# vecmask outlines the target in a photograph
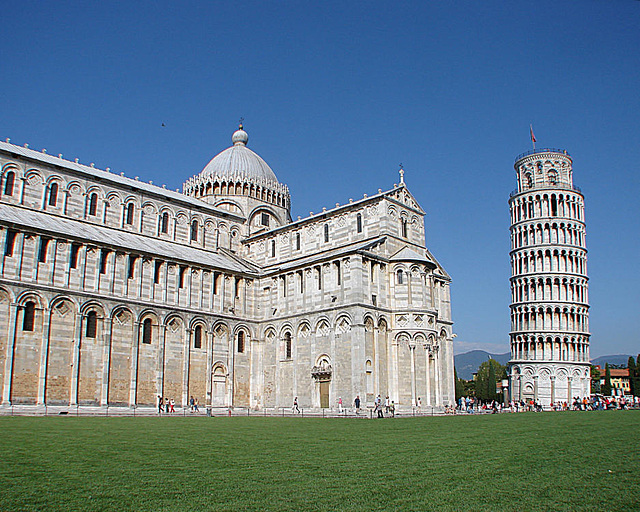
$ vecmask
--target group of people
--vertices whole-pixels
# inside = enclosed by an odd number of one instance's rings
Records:
[[[384,410],[387,415],[391,415],[391,417],[395,417],[395,401],[390,400],[389,396],[386,396],[384,402]],[[378,418],[384,418],[383,405],[381,395],[377,395],[374,404],[374,413],[376,413]]]
[[[158,413],[161,414],[164,412],[169,413],[175,413],[175,400],[167,398],[168,397],[163,398],[162,396],[158,395]]]
[[[172,398],[170,399],[166,397],[164,398],[158,394],[157,407],[158,405],[158,414],[167,413],[175,413],[175,400]],[[198,399],[191,396],[189,401],[190,413],[199,412],[199,403]]]

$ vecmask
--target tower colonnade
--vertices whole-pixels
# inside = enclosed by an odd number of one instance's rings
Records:
[[[539,149],[519,156],[514,164],[518,186],[509,199],[511,222],[511,329],[510,335],[511,357],[509,365],[511,397],[516,400],[533,400],[547,406],[557,402],[571,402],[573,398],[586,396],[590,393],[587,253],[584,208],[584,198],[580,189],[573,185],[572,159],[565,150]]]

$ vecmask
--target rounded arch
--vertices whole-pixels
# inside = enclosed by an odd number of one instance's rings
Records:
[[[159,324],[160,320],[159,316],[154,310],[149,308],[145,308],[145,309],[141,311],[138,317],[138,322],[142,323],[146,318],[150,318],[154,319],[156,324]]]
[[[147,209],[147,207],[150,207],[153,211],[149,214],[158,214],[159,210],[158,205],[154,202],[149,200],[145,200],[141,205],[141,209]]]
[[[32,301],[36,302],[36,307],[40,308],[44,308],[46,303],[45,299],[37,292],[32,290],[28,290],[21,293],[16,299],[16,303],[22,306],[24,306],[27,302]]]
[[[24,174],[25,179],[30,180],[33,178],[37,178],[41,181],[37,184],[43,184],[45,183],[45,179],[41,171],[37,169],[33,168],[29,168]]]
[[[207,331],[209,326],[208,325],[206,319],[200,316],[196,316],[191,318],[188,324],[188,328],[191,329],[195,329],[196,326],[200,325],[204,327],[205,331]]]
[[[3,298],[7,298],[11,303],[15,302],[15,296],[12,290],[4,287],[0,285],[0,302]]]
[[[324,368],[330,367],[332,363],[331,362],[331,358],[327,353],[323,353],[316,357],[315,364],[314,366]]]
[[[226,198],[214,203],[214,207],[226,210],[231,212],[236,213],[244,217],[244,210],[240,204],[237,201]]]

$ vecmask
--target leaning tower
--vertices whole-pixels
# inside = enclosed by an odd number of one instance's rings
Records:
[[[538,149],[519,155],[515,162],[517,189],[512,193],[509,201],[511,217],[511,330],[510,335],[511,357],[509,364],[511,397],[516,400],[534,400],[546,407],[555,402],[571,402],[574,397],[584,397],[590,395],[587,253],[585,241],[584,198],[580,190],[573,185],[572,160],[565,150],[549,149]]]

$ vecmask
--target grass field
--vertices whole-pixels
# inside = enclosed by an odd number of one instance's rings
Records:
[[[640,509],[640,411],[606,411],[371,420],[279,418],[59,418],[1,417],[0,510],[150,510],[477,510],[588,510],[607,511]]]

